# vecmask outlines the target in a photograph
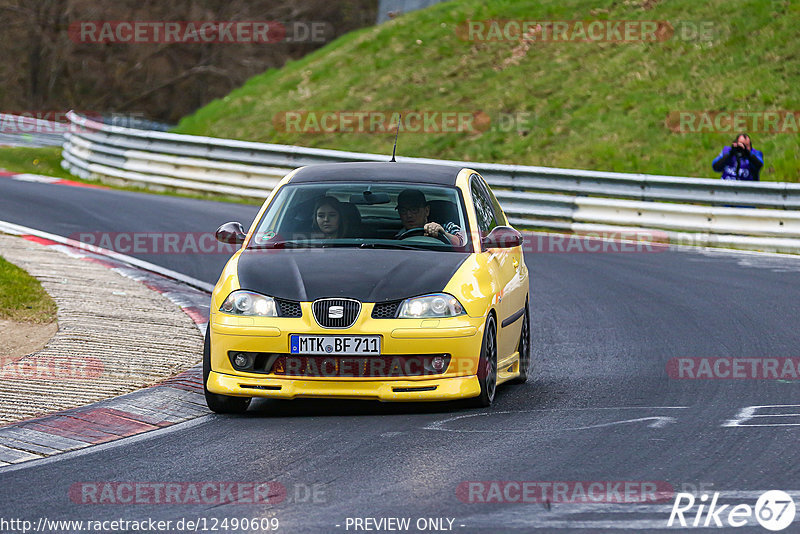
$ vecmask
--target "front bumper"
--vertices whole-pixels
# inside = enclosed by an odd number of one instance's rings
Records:
[[[367,399],[387,402],[398,401],[416,402],[423,401],[443,401],[474,397],[480,394],[480,387],[477,377],[442,378],[419,380],[350,380],[322,379],[318,380],[304,379],[265,378],[255,379],[250,377],[234,376],[211,371],[207,384],[208,391],[231,396],[281,398],[279,399],[312,398]]]
[[[384,401],[441,401],[473,397],[480,394],[477,372],[485,318],[465,316],[435,320],[371,319],[372,304],[364,303],[360,318],[348,329],[323,329],[313,320],[309,303],[302,303],[303,318],[241,318],[212,311],[209,327],[211,334],[211,372],[206,385],[209,392],[239,397],[370,399]],[[381,335],[381,354],[386,356],[416,354],[447,354],[451,356],[448,368],[441,374],[416,376],[354,377],[289,376],[239,371],[233,368],[228,355],[229,351],[278,353],[288,353],[290,334],[345,335]]]

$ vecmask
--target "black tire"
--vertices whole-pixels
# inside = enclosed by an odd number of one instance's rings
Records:
[[[245,412],[250,404],[252,398],[246,397],[235,397],[213,393],[208,391],[207,384],[211,369],[210,354],[210,325],[206,332],[204,344],[203,359],[203,385],[206,403],[209,409],[215,413],[224,414],[241,414]]]
[[[496,322],[493,316],[489,315],[485,328],[481,349],[478,368],[478,377],[481,390],[480,395],[472,399],[472,405],[475,407],[489,407],[492,403],[495,396],[497,384],[497,346],[496,339],[497,333]]]
[[[518,377],[514,378],[510,383],[519,384],[523,384],[527,382],[530,370],[531,353],[530,334],[530,321],[528,304],[526,303],[522,329],[518,349],[520,356],[519,369],[520,373]]]

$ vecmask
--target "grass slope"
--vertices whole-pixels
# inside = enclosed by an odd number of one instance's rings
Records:
[[[789,1],[747,0],[737,2],[682,0],[632,0],[605,2],[582,0],[455,0],[397,18],[381,26],[353,32],[298,61],[255,77],[223,99],[216,100],[180,122],[176,132],[249,140],[390,154],[393,135],[384,133],[296,133],[276,128],[282,112],[302,110],[334,111],[341,110],[376,111],[414,110],[484,112],[494,120],[490,129],[477,133],[400,134],[399,155],[714,178],[710,162],[733,135],[725,133],[675,133],[666,126],[667,114],[678,111],[741,111],[800,110],[800,34],[800,5]],[[628,43],[533,42],[527,50],[514,41],[476,43],[459,38],[456,29],[466,21],[487,19],[558,20],[667,20],[678,29],[712,23],[712,38]],[[766,161],[761,180],[799,181],[798,133],[753,133],[754,146],[765,152]],[[520,127],[506,131],[497,125],[502,113],[520,117],[530,114]]]

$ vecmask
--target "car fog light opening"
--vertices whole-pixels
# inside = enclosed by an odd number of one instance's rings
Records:
[[[229,357],[233,366],[236,370],[245,371],[253,370],[254,364],[255,359],[253,354],[244,352],[230,352]]]
[[[427,373],[425,374],[442,374],[448,367],[450,359],[450,355],[443,355],[429,356],[423,359],[423,366]]]

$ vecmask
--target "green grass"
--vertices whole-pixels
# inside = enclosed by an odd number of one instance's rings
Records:
[[[39,323],[50,323],[56,320],[57,306],[50,296],[45,292],[38,280],[31,276],[23,270],[0,257],[0,319],[6,319],[20,322]]]
[[[224,98],[215,101],[182,120],[175,131],[199,135],[389,154],[394,136],[390,133],[316,133],[288,132],[276,126],[283,112],[303,110],[330,111],[344,110],[373,111],[417,110],[483,112],[493,120],[490,129],[475,133],[400,133],[398,155],[683,176],[716,177],[710,162],[733,135],[728,133],[675,133],[666,126],[667,114],[678,111],[763,111],[800,109],[800,52],[797,46],[800,6],[790,1],[746,0],[738,2],[681,0],[605,2],[582,0],[465,0],[448,2],[398,18],[383,25],[353,32],[296,62],[257,76]],[[457,30],[465,21],[491,19],[552,20],[666,20],[679,28],[709,22],[713,31],[708,39],[628,43],[535,42],[520,56],[518,41],[476,43],[459,38]],[[752,133],[754,145],[766,154],[762,180],[799,182],[798,133]],[[500,128],[500,116],[526,116],[518,128]]]
[[[30,147],[2,147],[0,151],[0,168],[17,173],[25,173],[38,174],[66,179],[75,179],[61,167],[61,147],[34,148]]]

